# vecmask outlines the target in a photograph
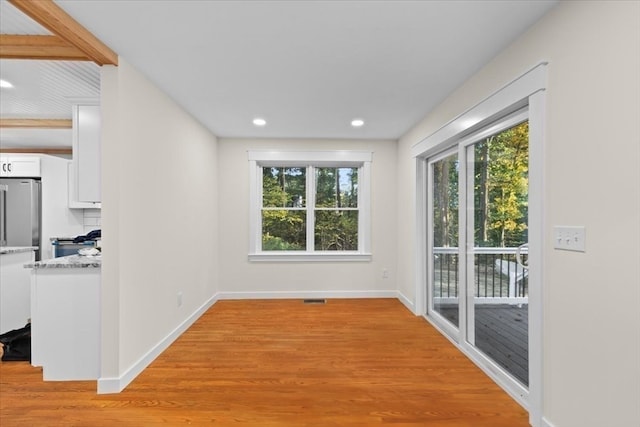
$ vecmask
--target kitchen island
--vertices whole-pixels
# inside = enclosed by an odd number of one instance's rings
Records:
[[[71,255],[27,264],[23,267],[31,269],[31,302],[32,366],[43,366],[43,380],[97,380],[100,375],[100,297],[101,256],[91,256]]]
[[[30,318],[30,277],[29,272],[24,270],[23,265],[26,263],[34,262],[36,247],[29,246],[27,247],[0,247],[0,334],[16,329],[24,327],[28,322]]]

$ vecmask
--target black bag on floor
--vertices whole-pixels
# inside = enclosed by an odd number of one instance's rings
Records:
[[[4,361],[31,361],[31,326],[29,322],[25,327],[7,332],[7,333],[0,335],[0,342],[5,346],[1,360]]]

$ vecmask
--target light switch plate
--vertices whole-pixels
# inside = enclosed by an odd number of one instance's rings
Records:
[[[554,248],[560,250],[574,251],[581,252],[585,252],[586,245],[585,238],[585,226],[554,226]]]

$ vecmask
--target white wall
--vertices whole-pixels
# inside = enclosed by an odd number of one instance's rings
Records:
[[[326,295],[347,295],[346,291],[384,291],[396,289],[396,241],[395,237],[396,207],[395,189],[396,181],[396,141],[288,140],[256,140],[220,139],[219,144],[219,161],[218,166],[220,179],[219,198],[220,239],[219,244],[220,264],[220,291],[232,293],[249,293],[255,296],[259,291],[273,296],[277,292],[304,294],[317,291]],[[373,152],[371,193],[372,205],[372,262],[274,263],[248,261],[249,241],[249,174],[247,154],[248,150],[284,150],[309,151],[352,150]],[[389,279],[383,279],[381,271],[385,268],[389,270]]]
[[[550,61],[545,138],[544,233],[544,283],[543,412],[548,424],[557,427],[621,427],[640,425],[640,216],[640,2],[563,1],[518,40],[469,80],[402,138],[399,147],[398,206],[408,206],[398,212],[398,252],[399,290],[415,299],[415,238],[415,163],[409,154],[410,147],[432,133],[451,119],[470,108],[542,60]],[[553,250],[552,225],[582,225],[586,227],[586,254]]]
[[[120,58],[118,67],[106,66],[102,69],[101,105],[102,109],[102,228],[103,232],[102,297],[102,379],[122,378],[141,368],[148,352],[153,351],[177,328],[215,295],[217,278],[217,142],[215,137],[124,60]],[[182,292],[183,303],[179,308],[177,295]]]

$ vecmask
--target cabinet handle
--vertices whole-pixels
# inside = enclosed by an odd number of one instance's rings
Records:
[[[12,164],[10,163],[8,163],[7,166],[8,172],[12,172],[11,169]]]

